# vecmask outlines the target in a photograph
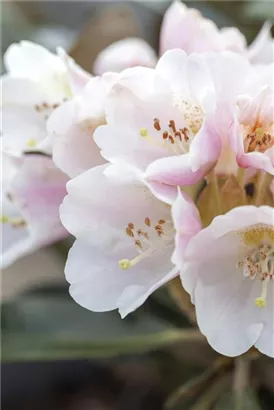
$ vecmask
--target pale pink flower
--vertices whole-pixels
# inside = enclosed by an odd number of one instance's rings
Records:
[[[217,216],[209,226],[196,234],[188,243],[187,247],[182,249],[183,259],[181,266],[180,273],[183,286],[190,293],[192,301],[195,305],[198,324],[201,331],[207,338],[211,346],[220,353],[229,356],[236,356],[242,354],[254,345],[261,352],[274,358],[274,316],[273,312],[274,292],[274,211],[272,207],[266,206],[257,207],[251,206],[243,206],[234,209],[222,216]]]
[[[215,170],[217,174],[237,173],[238,167],[258,169],[273,173],[273,132],[274,114],[273,79],[273,64],[266,64],[262,66],[252,66],[246,57],[229,52],[222,53],[205,53],[204,58],[214,82],[216,105],[215,115],[217,128],[222,141],[222,150]]]
[[[2,153],[3,164],[1,181],[2,183],[2,214],[1,218],[2,226],[2,237],[1,264],[3,268],[9,265],[21,257],[67,236],[67,232],[60,222],[59,213],[59,207],[66,193],[66,187],[67,177],[60,171],[55,168],[51,159],[46,156],[33,154],[23,157],[15,157]]]
[[[253,98],[248,95],[239,96],[237,102],[237,110],[234,114],[234,118],[232,122],[229,134],[231,146],[235,152],[237,157],[237,161],[240,167],[245,168],[254,168],[259,170],[263,170],[274,175],[274,100],[273,87],[267,85],[259,91],[259,93]]]
[[[257,64],[269,63],[274,61],[274,42],[271,33],[271,24],[267,21],[252,44],[248,48],[246,39],[242,33],[235,27],[227,27],[219,29],[213,21],[204,17],[198,10],[189,8],[179,0],[175,0],[167,10],[164,16],[160,36],[160,55],[169,49],[180,48],[189,54],[193,52],[201,53],[207,51],[221,52],[230,50],[245,55],[252,63]]]
[[[53,112],[48,121],[47,127],[50,143],[52,146],[53,159],[56,165],[64,172],[73,177],[88,169],[101,164],[105,161],[101,155],[98,147],[95,143],[93,137],[93,133],[98,126],[105,123],[105,110],[106,96],[111,88],[112,84],[118,80],[118,74],[113,73],[109,73],[99,77],[93,77],[82,90],[70,100],[62,105]]]
[[[146,173],[147,179],[152,184],[157,183],[173,185],[176,192],[176,185],[189,185],[198,181],[213,167],[219,156],[221,145],[220,140],[215,128],[215,106],[213,81],[202,57],[196,54],[188,57],[182,50],[173,50],[166,53],[160,60],[155,70],[146,68],[138,69],[128,69],[128,73],[132,70],[132,74],[125,79],[120,79],[119,83],[113,86],[111,93],[107,96],[106,107],[107,125],[99,127],[95,132],[94,137],[96,142],[101,149],[103,157],[111,162],[122,160],[136,167]]]
[[[77,239],[70,251],[65,270],[66,277],[70,284],[70,293],[77,303],[92,311],[105,311],[118,309],[122,317],[139,307],[147,298],[156,289],[177,275],[178,270],[171,260],[174,249],[175,234],[171,212],[171,207],[155,198],[145,184],[138,170],[125,164],[98,166],[78,176],[70,181],[67,186],[68,194],[61,208],[61,219],[64,225]],[[190,232],[192,228],[186,219],[185,226],[186,232]],[[189,207],[193,208],[193,204],[189,202]]]
[[[51,147],[42,145],[47,135],[46,124],[47,119],[54,109],[84,86],[91,76],[86,73],[77,65],[73,61],[63,50],[59,49],[59,55],[55,55],[51,53],[43,47],[33,43],[23,41],[18,44],[13,44],[9,47],[4,56],[4,61],[7,72],[2,78],[3,96],[1,104],[2,106],[2,117],[3,149],[10,152],[21,155],[24,151],[36,150],[38,149],[47,152],[51,152]]]
[[[198,10],[190,8],[180,1],[175,0],[165,13],[162,25],[160,37],[160,55],[169,49],[179,48],[183,49],[186,53],[210,51],[220,52],[228,50],[244,53],[246,46],[246,40],[242,33],[237,29],[233,27],[219,30],[215,23],[211,20],[205,18]]]
[[[95,61],[93,68],[94,75],[101,75],[104,73],[109,71],[114,72],[120,72],[124,69],[137,66],[152,67],[156,66],[157,60],[156,54],[150,45],[140,38],[126,38],[112,44],[99,53]]]

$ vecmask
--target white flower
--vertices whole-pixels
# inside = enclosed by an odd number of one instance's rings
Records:
[[[246,39],[242,33],[235,27],[227,27],[219,29],[213,21],[204,17],[198,10],[190,8],[180,1],[175,0],[167,10],[164,16],[160,36],[160,55],[166,51],[171,49],[178,48],[182,49],[189,54],[195,52],[201,53],[207,51],[221,52],[226,51],[232,51],[246,56],[253,64],[260,64],[269,63],[274,61],[274,41],[271,35],[271,24],[267,21],[252,44],[248,48]]]
[[[120,72],[127,68],[136,66],[153,67],[156,65],[157,59],[156,54],[150,45],[140,38],[126,38],[112,44],[99,53],[94,63],[93,70],[96,75],[101,75],[104,73],[109,71],[114,72]]]
[[[229,356],[236,356],[245,352],[254,345],[258,350],[267,355],[274,357],[274,313],[273,309],[274,293],[274,208],[267,206],[256,207],[252,206],[243,206],[234,209],[222,216],[217,216],[209,226],[201,231],[191,239],[183,253],[183,260],[180,271],[183,286],[189,292],[196,307],[196,312],[199,328],[206,337],[213,348],[222,354]]]
[[[132,69],[126,71],[131,74],[114,85],[106,100],[106,111],[107,125],[100,126],[95,132],[94,137],[96,142],[101,149],[103,157],[111,162],[122,160],[136,167],[146,173],[147,179],[151,184],[164,184],[173,185],[176,193],[176,185],[189,185],[197,182],[213,167],[219,156],[221,145],[218,133],[215,128],[215,113],[214,84],[202,56],[196,54],[188,57],[182,50],[173,50],[166,53],[160,60],[155,70],[146,68]]]
[[[94,143],[93,134],[98,126],[105,123],[105,112],[106,96],[109,91],[118,78],[118,74],[109,73],[99,77],[94,77],[88,82],[84,88],[69,101],[64,103],[52,113],[48,121],[47,126],[54,162],[62,171],[73,177],[95,166],[105,162],[101,155],[98,146]]]
[[[33,43],[24,41],[18,44],[13,44],[9,47],[4,56],[4,62],[8,73],[2,77],[3,96],[2,103],[2,113],[3,118],[2,131],[4,137],[3,142],[3,149],[10,152],[21,155],[24,151],[36,150],[38,149],[47,152],[51,152],[51,146],[41,146],[47,135],[46,122],[51,112],[63,102],[72,96],[74,92],[78,90],[86,84],[90,76],[79,67],[73,61],[63,50],[59,50],[59,56],[51,53],[43,47]]]
[[[141,175],[133,168],[121,164],[116,166],[110,165],[103,165],[89,170],[70,181],[67,186],[68,194],[61,208],[61,218],[64,225],[77,239],[70,251],[65,270],[66,277],[70,284],[70,293],[77,303],[88,309],[95,311],[106,311],[118,308],[122,317],[139,307],[153,291],[177,275],[178,270],[171,260],[174,249],[174,241],[175,235],[170,206],[156,199],[142,181]],[[186,231],[191,230],[186,221]],[[190,207],[194,206],[189,202]]]

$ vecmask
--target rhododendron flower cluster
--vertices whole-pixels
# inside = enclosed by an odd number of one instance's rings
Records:
[[[267,22],[251,46],[247,47],[245,37],[235,28],[218,29],[213,22],[205,19],[198,12],[175,1],[166,13],[161,32],[159,61],[147,44],[132,38],[113,45],[99,55],[95,65],[96,77],[86,73],[61,50],[55,56],[40,47],[29,43],[11,46],[6,55],[7,74],[3,80],[3,150],[10,168],[4,176],[5,201],[20,214],[4,213],[1,220],[18,233],[23,227],[28,229],[28,243],[16,242],[16,254],[10,255],[14,247],[8,250],[8,261],[70,233],[76,238],[67,258],[65,270],[72,297],[85,308],[98,312],[119,309],[122,318],[136,309],[158,288],[178,276],[195,306],[198,326],[213,348],[224,355],[237,356],[254,346],[263,353],[274,358],[274,214],[273,201],[274,149],[273,42]]]

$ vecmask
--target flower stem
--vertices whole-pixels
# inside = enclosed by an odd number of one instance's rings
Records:
[[[240,167],[239,166],[237,174],[237,178],[239,185],[241,189],[242,194],[241,199],[241,204],[244,205],[245,205],[247,201],[245,189],[244,185],[245,179],[245,169]]]
[[[165,404],[165,409],[168,410],[173,408],[177,405],[181,403],[185,400],[197,395],[203,389],[218,376],[218,381],[222,375],[227,373],[227,371],[231,368],[232,364],[232,359],[223,357],[215,360],[210,367],[205,370],[201,375],[181,386],[170,395],[167,400]]]
[[[211,186],[212,194],[214,198],[216,204],[217,210],[217,214],[219,215],[223,214],[222,202],[220,194],[219,186],[217,177],[214,171],[214,170],[209,174],[209,178],[208,176]]]
[[[236,359],[235,362],[234,384],[235,402],[235,410],[239,410],[243,409],[244,394],[249,384],[250,365],[250,361],[248,357],[246,356],[241,356]]]
[[[266,195],[268,190],[269,190],[271,181],[273,177],[273,176],[266,172],[262,171],[259,174],[258,179],[256,184],[256,188],[254,200],[254,205],[258,206],[262,204],[263,204]]]

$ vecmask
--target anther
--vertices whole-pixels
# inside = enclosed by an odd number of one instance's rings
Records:
[[[175,134],[177,130],[175,125],[175,121],[174,120],[170,120],[169,125],[169,129],[170,127]]]
[[[145,219],[145,223],[149,228],[151,226],[151,222],[149,218],[147,216]]]
[[[158,118],[155,118],[154,121],[154,128],[158,131],[162,130],[161,129],[160,122]]]
[[[128,227],[127,226],[126,231],[127,235],[131,237],[134,237],[134,234],[132,230]]]

